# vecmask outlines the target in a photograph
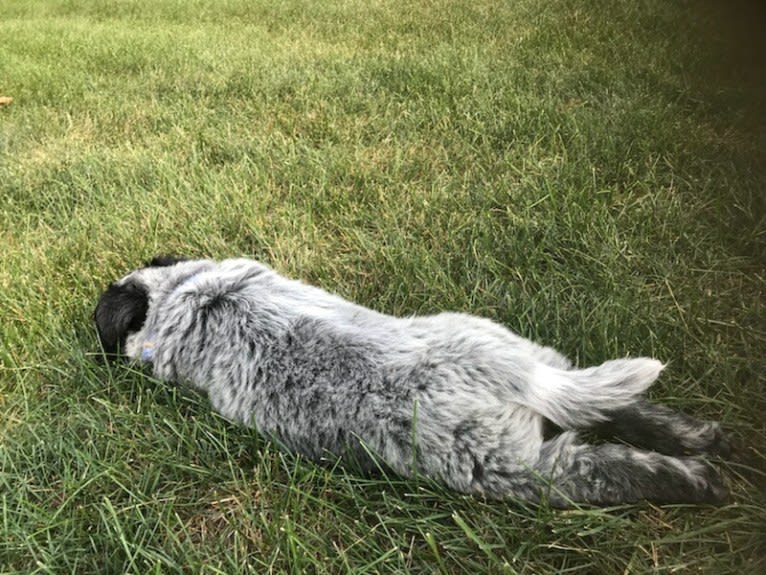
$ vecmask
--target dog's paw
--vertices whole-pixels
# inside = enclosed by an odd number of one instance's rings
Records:
[[[718,423],[713,423],[711,431],[710,440],[706,449],[706,453],[723,458],[724,459],[731,457],[734,452],[736,451],[734,442],[724,431]]]
[[[730,457],[734,450],[733,444],[718,422],[710,422],[705,424],[695,433],[689,434],[684,438],[685,448],[692,453],[696,453],[718,457],[725,459]]]
[[[693,458],[687,459],[687,467],[692,474],[695,493],[695,498],[696,502],[720,505],[727,503],[730,499],[730,493],[722,474],[711,464],[703,459]]]

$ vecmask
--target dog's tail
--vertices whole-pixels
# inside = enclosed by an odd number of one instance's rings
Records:
[[[531,384],[527,391],[526,404],[533,409],[564,429],[587,427],[607,419],[606,412],[628,406],[655,381],[665,366],[657,360],[649,358],[610,360],[598,366],[584,369],[566,370],[554,368],[540,363],[536,364]]]

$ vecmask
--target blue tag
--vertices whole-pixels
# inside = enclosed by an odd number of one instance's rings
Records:
[[[145,361],[149,361],[153,359],[154,351],[154,342],[147,340],[144,341],[141,355],[141,359]]]

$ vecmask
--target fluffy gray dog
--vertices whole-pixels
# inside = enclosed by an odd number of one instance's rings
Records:
[[[122,355],[151,364],[155,377],[187,385],[206,394],[215,409],[228,419],[251,426],[289,450],[315,460],[351,458],[364,467],[375,467],[377,457],[404,477],[418,473],[440,481],[457,490],[495,498],[546,499],[555,507],[583,503],[609,505],[646,499],[658,502],[722,502],[727,492],[719,474],[695,453],[725,454],[729,447],[717,424],[702,422],[640,398],[660,373],[664,365],[650,358],[620,359],[579,370],[557,351],[534,343],[489,320],[458,313],[402,318],[381,314],[305,284],[282,277],[263,264],[243,258],[217,262],[160,257],[111,285],[99,301],[94,316],[104,351],[110,358]],[[578,428],[607,433],[649,450],[642,450],[620,443],[584,444],[576,439]],[[560,433],[548,438],[543,430],[551,422]]]

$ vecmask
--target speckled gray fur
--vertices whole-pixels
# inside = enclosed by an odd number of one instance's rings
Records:
[[[496,498],[547,499],[555,506],[568,506],[573,503],[616,504],[644,499],[662,502],[720,502],[727,494],[719,474],[698,457],[678,457],[679,452],[712,452],[723,440],[715,427],[661,407],[654,411],[640,396],[660,374],[662,363],[646,358],[612,360],[594,368],[576,369],[558,351],[538,345],[489,320],[465,314],[447,313],[426,317],[396,318],[359,306],[317,288],[282,277],[264,265],[249,259],[195,260],[140,268],[117,282],[103,295],[95,316],[102,340],[114,348],[115,329],[124,340],[120,351],[134,360],[149,361],[157,378],[184,384],[207,394],[213,407],[229,420],[253,427],[285,448],[314,460],[352,456],[362,466],[373,466],[372,453],[401,475],[421,474],[440,481],[457,490]],[[574,429],[603,427],[628,414],[636,426],[661,430],[661,442],[651,433],[615,425],[609,430],[631,441],[647,439],[647,448],[665,447],[665,455],[619,444],[588,445],[578,442]],[[146,296],[145,317],[136,320],[119,297],[127,289]],[[544,441],[543,424],[547,418],[563,430],[556,438]]]

